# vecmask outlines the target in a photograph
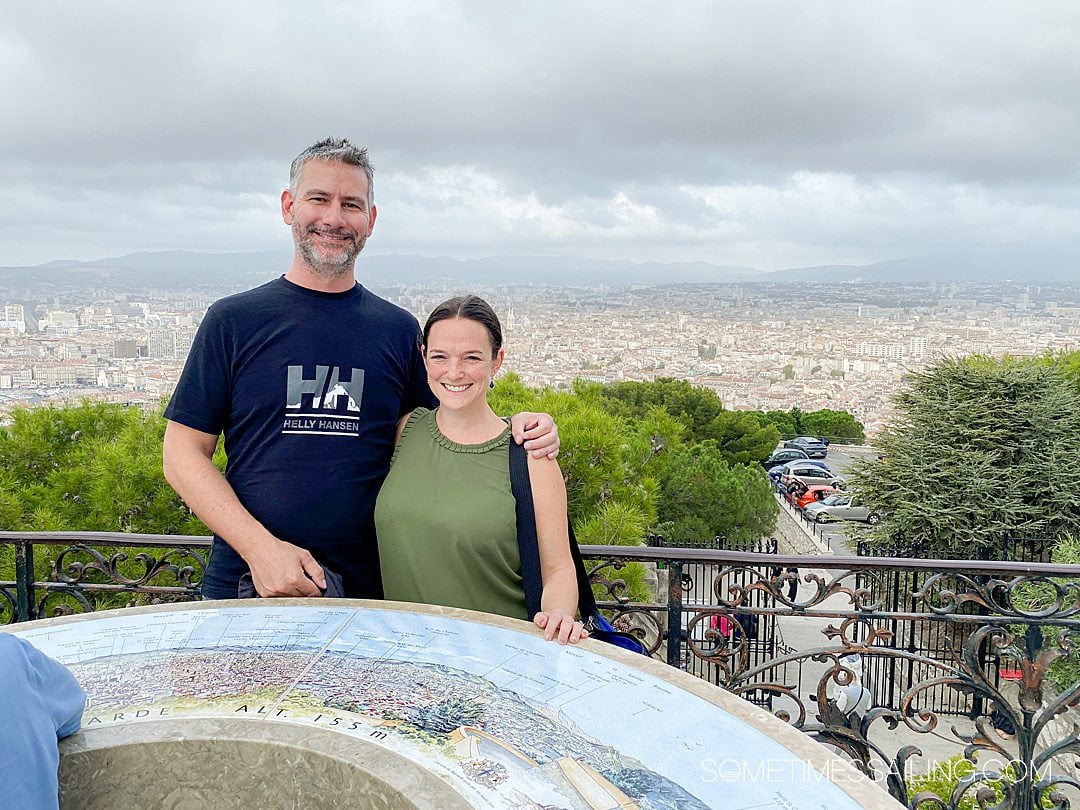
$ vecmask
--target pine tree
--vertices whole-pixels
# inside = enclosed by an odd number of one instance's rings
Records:
[[[932,552],[971,558],[979,555],[981,547],[997,547],[1004,535],[1045,538],[1080,532],[1080,463],[1080,393],[1058,363],[1015,358],[995,359],[978,356],[946,360],[912,377],[911,386],[895,398],[897,416],[875,441],[881,457],[862,465],[853,481],[870,506],[884,515],[876,533],[879,541],[925,544]]]

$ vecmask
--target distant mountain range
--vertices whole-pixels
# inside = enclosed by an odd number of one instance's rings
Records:
[[[1064,283],[1080,287],[1080,250],[1021,247],[984,247],[926,256],[903,258],[863,265],[832,265],[786,269],[769,272],[702,262],[663,263],[592,259],[575,256],[501,256],[467,260],[409,255],[362,255],[357,264],[359,279],[375,285],[405,282],[453,281],[485,286],[510,283],[560,286],[649,285],[680,283],[752,283],[799,282],[832,283],[852,282],[965,283],[1015,281],[1027,283]],[[240,253],[198,253],[183,251],[137,253],[92,261],[59,260],[32,267],[0,267],[0,283],[118,283],[163,287],[197,284],[244,284],[281,275],[288,267],[292,256],[287,250]]]
[[[989,283],[1011,281],[1036,284],[1054,282],[1080,286],[1080,249],[1000,246],[974,248],[938,254],[889,260],[861,266],[833,265],[780,270],[766,274],[768,281],[812,280],[819,282],[872,281],[921,283],[982,282]]]

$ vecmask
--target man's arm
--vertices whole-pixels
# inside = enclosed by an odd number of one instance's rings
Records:
[[[169,420],[166,427],[163,449],[163,468],[166,480],[202,521],[229,544],[249,565],[256,592],[262,596],[318,596],[325,587],[325,579],[321,567],[307,550],[276,538],[244,508],[230,485],[212,461],[218,437]]]

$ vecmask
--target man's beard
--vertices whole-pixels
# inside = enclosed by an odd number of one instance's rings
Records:
[[[299,223],[293,222],[292,231],[297,251],[302,259],[316,275],[326,278],[336,278],[347,274],[353,270],[355,260],[366,244],[366,237],[361,237],[354,231],[344,229],[336,230],[322,230],[326,234],[336,236],[346,236],[352,239],[352,244],[343,245],[339,250],[332,252],[316,246],[310,234],[320,229],[309,227],[306,232],[301,232]]]

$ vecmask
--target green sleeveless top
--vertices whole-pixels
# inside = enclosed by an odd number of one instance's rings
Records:
[[[509,463],[510,426],[496,438],[482,444],[464,445],[451,441],[438,429],[434,411],[418,408],[408,420],[377,499],[375,519],[385,599],[465,608],[527,620],[517,541],[515,501],[510,488]]]

